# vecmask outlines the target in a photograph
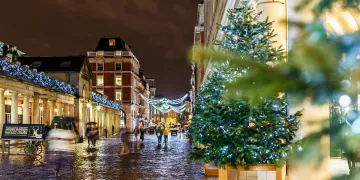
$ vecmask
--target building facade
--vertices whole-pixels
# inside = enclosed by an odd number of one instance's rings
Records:
[[[85,137],[85,124],[88,122],[96,122],[101,130],[100,136],[104,127],[111,128],[113,125],[115,133],[120,130],[120,113],[121,105],[108,100],[104,97],[93,92],[91,86],[92,74],[90,70],[90,65],[86,56],[60,57],[24,57],[20,56],[16,61],[8,58],[0,60],[2,67],[8,66],[11,71],[3,71],[4,76],[1,80],[5,86],[7,84],[12,84],[12,86],[3,87],[4,91],[5,105],[5,116],[2,122],[9,123],[8,118],[10,116],[10,123],[33,123],[50,125],[52,120],[56,116],[66,116],[75,118],[76,126],[81,136]],[[11,102],[11,113],[7,112],[6,107],[7,101]],[[17,101],[18,107],[14,106]],[[7,96],[10,92],[11,96]]]
[[[105,95],[111,100],[121,104],[126,114],[126,119],[122,120],[121,124],[126,126],[130,132],[139,123],[140,117],[147,117],[149,116],[140,114],[141,111],[147,112],[146,108],[142,109],[140,93],[144,93],[148,98],[149,94],[148,86],[143,84],[142,78],[140,75],[140,64],[138,60],[132,52],[130,47],[120,38],[101,38],[95,50],[87,52],[87,56],[91,66],[91,70],[93,74],[92,86],[93,90]]]

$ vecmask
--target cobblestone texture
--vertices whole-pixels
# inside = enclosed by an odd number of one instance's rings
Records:
[[[216,178],[205,178],[203,172],[203,164],[192,162],[187,155],[191,148],[189,143],[183,134],[176,136],[169,136],[169,141],[168,145],[162,144],[159,146],[155,135],[145,135],[145,140],[143,144],[135,140],[134,136],[129,136],[128,142],[129,146],[129,154],[121,155],[122,141],[118,138],[110,138],[99,141],[97,151],[89,151],[87,148],[87,143],[82,143],[74,145],[76,150],[74,154],[65,154],[61,164],[61,175],[59,179],[107,179],[142,180],[153,179],[160,180],[164,179],[179,180],[184,179],[189,180],[206,179],[210,180]],[[0,157],[0,179],[55,179],[55,175],[54,171],[56,158],[59,156],[49,152],[36,157],[29,157],[22,155],[15,155],[23,150],[19,148],[13,148],[10,155],[5,155]]]

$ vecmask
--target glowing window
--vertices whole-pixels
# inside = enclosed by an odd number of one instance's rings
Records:
[[[60,67],[70,67],[71,65],[71,61],[63,61],[62,63],[61,61]]]
[[[115,46],[115,39],[110,39],[109,42],[109,46]]]
[[[96,79],[97,86],[103,86],[104,85],[104,81],[103,77],[104,79],[103,75],[98,75],[97,74]]]
[[[122,80],[121,75],[116,75],[115,78],[115,85],[117,86],[121,86],[122,84]]]
[[[34,67],[40,67],[42,63],[41,61],[36,61],[32,62],[33,63],[29,66]]]
[[[121,94],[121,90],[116,90],[116,95],[115,93],[116,99],[117,101],[121,101],[122,97],[121,99],[122,92]]]

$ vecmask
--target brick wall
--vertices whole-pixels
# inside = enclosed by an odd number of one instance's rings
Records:
[[[131,101],[131,88],[129,87],[125,87],[123,88],[122,89],[122,98],[124,102]]]
[[[122,71],[131,71],[131,63],[122,63]]]
[[[104,63],[104,70],[107,71],[114,71],[115,69],[115,64],[113,63]]]
[[[96,71],[96,63],[90,63],[91,71]]]
[[[104,86],[113,86],[115,85],[114,80],[115,82],[115,78],[114,73],[104,73]]]
[[[113,88],[106,88],[104,89],[104,93],[107,97],[108,95],[108,99],[114,101],[115,101],[115,89]]]
[[[131,84],[131,74],[129,73],[122,73],[122,85],[125,86],[130,86]]]

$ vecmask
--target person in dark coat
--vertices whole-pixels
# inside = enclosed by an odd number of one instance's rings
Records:
[[[105,126],[104,131],[105,138],[107,138],[107,135],[108,131],[106,127]]]
[[[115,129],[114,125],[112,125],[112,135],[114,135],[114,131]]]
[[[142,141],[143,143],[144,139],[145,130],[142,125],[140,128],[140,138]]]
[[[158,144],[160,145],[162,140],[163,132],[163,130],[161,126],[158,126],[156,130],[156,135],[158,138]]]

